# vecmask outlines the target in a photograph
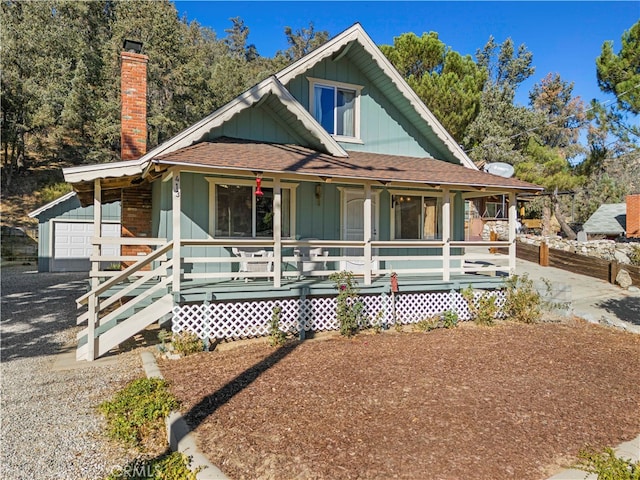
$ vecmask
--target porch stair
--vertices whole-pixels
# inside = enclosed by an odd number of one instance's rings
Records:
[[[171,294],[167,293],[166,294],[143,307],[132,315],[120,321],[114,319],[95,329],[95,356],[100,357],[116,346],[132,337],[153,323],[158,321],[171,312],[173,307],[173,299]],[[76,360],[90,360],[89,355],[88,335],[87,328],[78,333],[78,346],[76,352]]]
[[[160,321],[171,313],[174,303],[171,289],[172,277],[169,273],[171,262],[166,260],[166,255],[173,247],[173,243],[169,242],[152,253],[99,285],[86,294],[77,299],[78,309],[87,306],[87,311],[78,316],[77,324],[87,324],[77,335],[78,345],[76,352],[76,360],[92,361],[108,352],[155,322]]]

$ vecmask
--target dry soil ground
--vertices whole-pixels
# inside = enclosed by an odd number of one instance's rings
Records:
[[[568,324],[504,324],[494,327],[465,326],[426,333],[387,333],[345,339],[333,336],[322,341],[310,340],[274,350],[263,340],[228,349],[194,355],[175,361],[163,361],[160,365],[165,377],[170,380],[204,453],[231,478],[414,479],[544,479],[574,461],[579,450],[586,446],[613,446],[640,434],[640,336],[574,320]]]

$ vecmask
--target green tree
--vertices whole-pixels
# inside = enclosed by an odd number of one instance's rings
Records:
[[[533,56],[522,43],[516,51],[510,37],[499,46],[491,36],[484,47],[476,53],[478,65],[486,70],[488,74],[481,97],[479,114],[466,130],[463,143],[469,150],[470,157],[477,162],[505,162],[515,165],[525,160],[524,150],[529,143],[530,133],[536,126],[538,122],[535,115],[530,109],[514,104],[515,93],[520,84],[534,73]]]
[[[80,123],[90,122],[94,114],[91,103],[83,105],[79,102],[68,100],[69,92],[84,90],[91,91],[98,78],[101,65],[97,56],[91,53],[103,42],[103,31],[100,27],[104,21],[106,2],[77,2],[58,0],[48,0],[40,2],[7,1],[1,3],[1,34],[2,54],[0,61],[2,72],[2,133],[3,179],[5,187],[10,185],[16,169],[35,161],[40,161],[65,148],[86,144],[89,140],[81,128],[79,135],[67,133],[71,122],[75,128]]]
[[[309,22],[308,28],[301,28],[294,31],[290,26],[286,26],[284,31],[289,47],[285,50],[276,52],[276,59],[281,56],[287,63],[298,60],[313,50],[326,42],[330,37],[329,32],[325,30],[319,31],[315,29],[313,22]]]
[[[635,114],[640,114],[640,19],[629,30],[624,32],[622,36],[622,46],[618,54],[613,53],[613,41],[607,41],[603,44],[600,56],[596,58],[598,84],[603,92],[612,93],[616,96],[618,107],[622,110]]]
[[[485,70],[477,65],[470,56],[462,56],[443,43],[435,32],[429,32],[419,37],[413,33],[406,33],[394,39],[394,45],[381,45],[381,50],[405,78],[410,86],[457,141],[461,141],[468,126],[477,116],[480,108],[481,93],[487,77]]]

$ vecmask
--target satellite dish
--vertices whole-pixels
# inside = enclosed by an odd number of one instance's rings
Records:
[[[489,173],[506,178],[511,178],[514,174],[514,170],[513,166],[507,163],[501,162],[496,162],[492,163],[485,164],[484,170]]]

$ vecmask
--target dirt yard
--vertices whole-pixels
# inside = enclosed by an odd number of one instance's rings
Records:
[[[640,336],[576,321],[570,325],[549,324],[527,325],[505,323],[495,327],[478,327],[469,323],[455,329],[418,333],[361,334],[351,340],[337,337],[309,340],[274,350],[264,340],[159,364],[183,405],[181,409],[197,434],[202,451],[232,479],[513,479],[544,479],[573,462],[579,450],[586,446],[613,446],[640,434]]]

